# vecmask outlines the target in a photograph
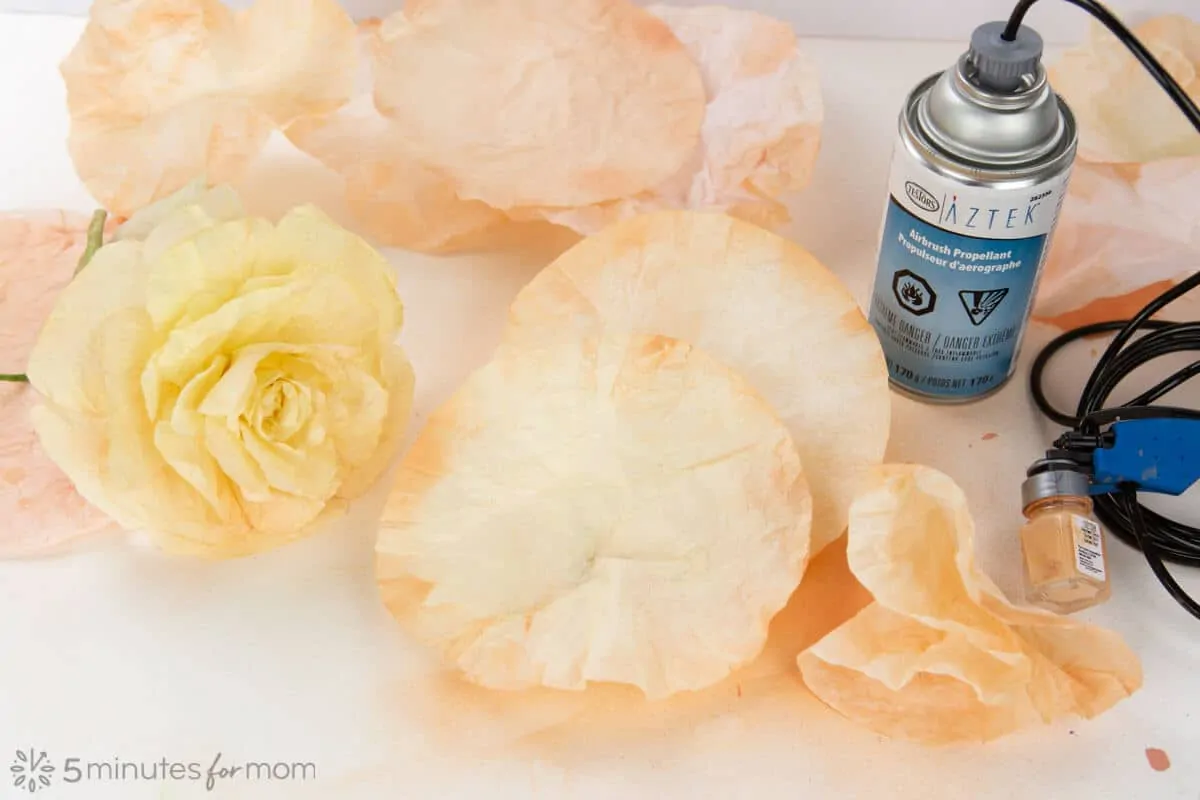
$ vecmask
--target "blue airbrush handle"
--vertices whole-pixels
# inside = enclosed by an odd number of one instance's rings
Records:
[[[1200,478],[1200,419],[1178,418],[1147,418],[1119,421],[1109,428],[1114,437],[1113,446],[1097,448],[1093,453],[1093,471],[1091,494],[1103,494],[1117,491],[1120,483],[1135,483],[1141,491],[1179,496]]]

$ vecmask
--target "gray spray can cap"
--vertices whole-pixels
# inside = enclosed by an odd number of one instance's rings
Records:
[[[1003,21],[994,21],[978,26],[972,34],[968,59],[975,66],[977,82],[986,88],[1001,92],[1013,92],[1022,85],[1022,76],[1037,73],[1044,48],[1042,37],[1031,28],[1023,25],[1019,28],[1013,41],[1006,41],[1001,37],[1007,23]]]

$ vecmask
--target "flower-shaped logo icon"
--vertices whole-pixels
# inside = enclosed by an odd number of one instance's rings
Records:
[[[49,786],[54,767],[45,751],[40,751],[30,748],[26,750],[18,750],[10,769],[13,775],[14,786],[32,793]]]

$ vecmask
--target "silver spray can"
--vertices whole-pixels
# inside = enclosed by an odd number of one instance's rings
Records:
[[[1003,22],[992,22],[975,29],[970,48],[952,68],[923,80],[909,95],[900,117],[869,317],[881,341],[893,387],[925,401],[962,402],[977,399],[999,389],[1013,373],[1038,282],[1063,200],[1077,145],[1077,129],[1069,108],[1050,88],[1041,59],[1044,44],[1036,32],[1024,26],[1012,42],[1002,40]]]

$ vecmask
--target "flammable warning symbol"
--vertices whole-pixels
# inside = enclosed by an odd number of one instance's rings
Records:
[[[992,314],[1005,298],[1009,292],[1008,288],[980,290],[963,290],[958,293],[965,310],[973,325],[979,326]]]

